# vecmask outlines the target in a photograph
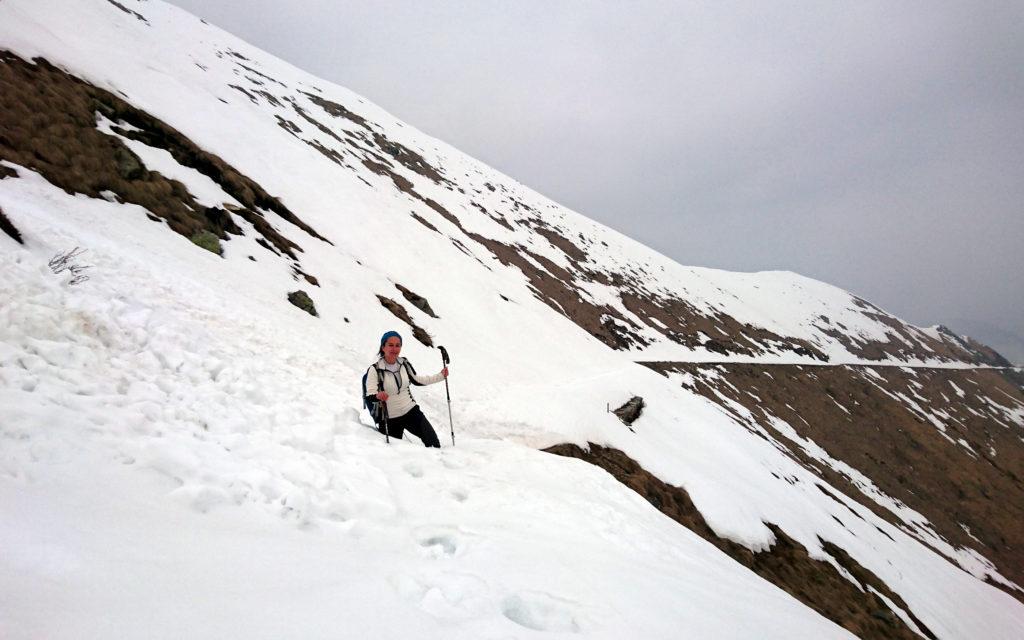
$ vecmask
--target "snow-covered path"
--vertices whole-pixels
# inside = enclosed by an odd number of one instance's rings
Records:
[[[701,637],[848,637],[843,632],[656,512],[608,476],[584,463],[568,464],[552,456],[500,443],[472,442],[463,448],[428,456],[417,444],[391,447],[365,440],[356,469],[334,477],[365,497],[346,517],[336,514],[298,526],[285,504],[227,506],[203,512],[157,499],[177,484],[165,475],[136,473],[95,459],[93,471],[83,478],[80,459],[36,482],[0,481],[0,497],[9,515],[0,526],[0,542],[5,550],[0,615],[7,638],[182,638],[337,638],[360,637],[480,638],[532,637],[532,631],[550,631],[550,637],[642,638]]]

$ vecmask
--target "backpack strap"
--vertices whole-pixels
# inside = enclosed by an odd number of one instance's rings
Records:
[[[377,377],[378,385],[378,392],[383,391],[383,378],[381,369],[375,363],[371,366],[376,373]],[[368,370],[366,375],[364,374],[364,395],[366,390],[365,387],[365,381]],[[366,395],[367,398],[376,397],[374,396]]]
[[[416,381],[414,376],[417,375],[415,370],[412,364],[407,359],[403,361],[404,366],[409,374],[410,386],[424,386],[423,384]]]

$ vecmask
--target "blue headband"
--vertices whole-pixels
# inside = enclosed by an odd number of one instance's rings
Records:
[[[382,349],[387,340],[391,337],[398,337],[400,341],[404,342],[401,336],[398,332],[394,331],[388,331],[381,337],[380,342],[380,348]]]

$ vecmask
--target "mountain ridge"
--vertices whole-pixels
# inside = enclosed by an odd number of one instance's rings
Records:
[[[219,323],[221,298],[269,332],[297,326],[309,337],[261,338],[271,349],[312,364],[315,351],[331,350],[341,362],[330,371],[353,379],[371,355],[355,347],[399,318],[424,346],[443,342],[457,359],[452,388],[465,394],[454,416],[470,438],[506,440],[538,448],[570,444],[619,449],[664,483],[685,489],[711,532],[753,552],[770,549],[783,538],[850,578],[836,548],[902,598],[883,618],[942,637],[1011,629],[1021,610],[979,584],[986,579],[1021,600],[1015,556],[996,546],[1015,548],[1019,526],[927,506],[925,516],[903,502],[894,480],[831,446],[830,434],[860,402],[872,404],[863,421],[897,411],[906,425],[931,424],[928,443],[956,464],[1006,466],[1008,505],[1020,491],[1020,436],[1007,435],[1024,426],[1020,383],[978,378],[969,403],[949,384],[945,398],[914,407],[925,383],[898,367],[985,371],[1006,361],[940,328],[914,328],[850,293],[785,271],[740,274],[682,266],[553,202],[397,121],[353,94],[318,81],[163,3],[93,4],[62,16],[56,4],[7,1],[2,35],[5,132],[23,126],[26,135],[0,140],[0,205],[27,244],[7,265],[20,284],[46,290],[28,264],[64,243],[87,238],[99,261],[95,282],[50,292],[68,302],[91,299],[90,284],[116,298],[133,295],[116,268],[155,263],[147,273],[184,310],[190,286],[203,301],[200,316]],[[789,403],[763,401],[764,389],[737,382],[742,360],[753,368],[823,366],[842,378],[802,411],[785,412]],[[5,336],[12,380],[29,376],[14,364],[42,357],[46,373],[61,362],[40,347],[29,324],[15,315]],[[188,464],[164,460],[153,468],[197,487],[192,506],[232,487],[220,478],[202,479]],[[180,349],[161,344],[154,367],[169,390],[189,382]],[[637,393],[650,405],[630,434],[601,408]],[[25,380],[9,389],[12,406],[47,406],[64,401]],[[297,287],[310,293],[321,318],[293,319],[285,294]],[[230,415],[202,423],[224,442],[254,439]],[[841,396],[857,367],[879,368],[871,396]],[[79,95],[85,110],[66,125],[57,118],[74,112],[51,96]],[[205,251],[188,242],[201,229],[218,237],[220,252]],[[786,397],[807,380],[792,373],[768,392]],[[917,586],[926,574],[956,585],[949,595]],[[806,431],[799,424],[831,403],[841,407]],[[161,447],[147,435],[129,437],[123,447]],[[185,430],[192,423],[156,413],[149,419]],[[157,185],[153,200],[133,195],[141,183]],[[84,153],[47,158],[75,140]],[[428,397],[424,404],[434,416],[443,415],[443,403]],[[341,393],[341,406],[359,406],[351,390]],[[915,571],[915,587],[900,583],[904,571]],[[159,299],[138,303],[160,316]],[[558,368],[568,360],[575,366],[568,379]],[[96,159],[90,174],[75,167]],[[160,100],[172,86],[179,100]],[[47,95],[39,72],[56,88]],[[919,494],[932,480],[905,489]],[[844,521],[853,510],[864,525]],[[316,368],[294,374],[318,379]],[[316,397],[317,416],[327,401]]]

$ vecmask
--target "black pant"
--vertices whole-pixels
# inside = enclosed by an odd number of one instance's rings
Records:
[[[396,418],[389,418],[387,422],[387,432],[390,437],[401,439],[405,430],[420,438],[425,447],[440,447],[439,439],[430,423],[417,405],[407,413]],[[378,425],[381,433],[385,432],[384,425]]]

